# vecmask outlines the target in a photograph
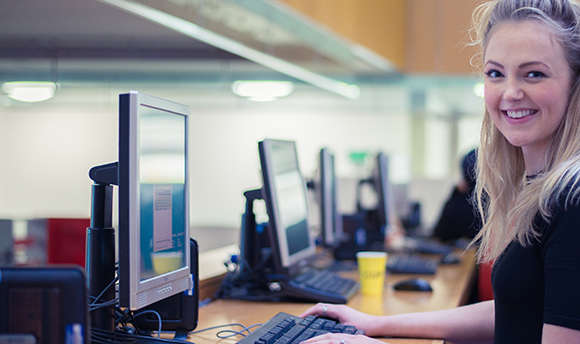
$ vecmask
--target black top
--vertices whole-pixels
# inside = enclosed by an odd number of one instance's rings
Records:
[[[481,223],[476,209],[472,202],[473,190],[466,192],[461,192],[456,186],[442,208],[441,213],[433,232],[433,237],[445,241],[452,241],[463,237],[473,239],[481,227]]]
[[[544,323],[580,330],[580,205],[570,205],[565,211],[561,205],[555,210],[550,224],[544,221],[538,221],[541,238],[524,248],[516,241],[512,242],[497,260],[493,267],[492,280],[495,299],[495,343],[541,343],[542,331]]]

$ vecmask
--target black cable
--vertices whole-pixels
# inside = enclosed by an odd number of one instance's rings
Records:
[[[110,282],[109,282],[107,286],[95,297],[90,296],[89,299],[93,299],[89,306],[93,306],[103,295],[106,291],[118,281],[118,276],[117,276]]]
[[[106,301],[102,303],[89,305],[89,312],[92,312],[99,309],[112,306],[117,304],[118,303],[118,299],[114,299],[112,300]]]

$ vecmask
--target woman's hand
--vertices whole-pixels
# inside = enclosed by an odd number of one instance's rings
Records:
[[[362,335],[356,335],[333,333],[329,333],[311,338],[301,343],[308,344],[385,344],[384,342]]]
[[[299,316],[304,317],[310,315],[315,315],[332,318],[343,324],[353,326],[365,332],[363,333],[370,336],[378,335],[377,330],[371,325],[377,325],[377,317],[357,311],[344,305],[337,305],[331,304],[319,303],[317,304]],[[357,336],[351,336],[352,337],[359,337]],[[339,341],[335,343],[341,342]]]

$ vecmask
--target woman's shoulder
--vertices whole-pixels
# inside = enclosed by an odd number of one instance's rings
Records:
[[[554,226],[564,217],[572,221],[576,221],[580,224],[580,167],[572,166],[568,165],[568,168],[564,170],[560,169],[560,173],[553,173],[542,180],[543,184],[540,199],[540,209],[534,221],[534,226],[537,229],[543,229],[544,235],[548,234]]]
[[[554,188],[550,203],[550,208],[556,213],[563,213],[567,212],[580,209],[580,175],[574,178],[564,181],[561,184]]]
[[[550,211],[562,212],[571,207],[577,207],[580,202],[580,156],[569,160],[560,164],[541,179],[541,192],[544,206],[548,207]]]
[[[562,186],[550,203],[550,212],[549,221],[544,222],[545,226],[540,226],[543,230],[544,239],[547,239],[552,235],[554,231],[559,232],[559,236],[572,229],[576,232],[576,229],[580,227],[580,183],[575,182],[571,182]]]

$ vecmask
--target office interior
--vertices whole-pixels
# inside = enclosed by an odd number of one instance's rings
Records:
[[[354,212],[356,182],[372,173],[372,156],[381,150],[390,157],[390,173],[398,210],[403,216],[410,201],[421,203],[423,230],[428,233],[459,174],[460,157],[478,144],[482,113],[481,80],[468,59],[476,51],[466,46],[470,14],[477,1],[458,0],[439,2],[414,0],[364,1],[345,0],[332,2],[291,0],[257,1],[246,20],[236,12],[235,1],[215,0],[170,1],[156,9],[170,14],[181,9],[194,19],[206,13],[212,30],[234,31],[231,38],[289,63],[299,65],[315,74],[357,87],[359,95],[351,97],[280,71],[212,44],[211,37],[195,38],[120,7],[121,1],[67,0],[49,1],[24,0],[4,5],[0,17],[0,81],[49,81],[57,85],[52,98],[37,103],[13,100],[5,87],[0,95],[0,141],[2,164],[0,171],[0,218],[13,220],[14,241],[28,237],[27,221],[45,218],[89,218],[92,186],[87,171],[93,166],[118,160],[118,94],[135,90],[190,106],[191,114],[189,130],[190,212],[191,235],[197,240],[202,253],[225,247],[236,249],[244,206],[243,191],[262,186],[256,142],[264,138],[292,139],[297,145],[300,167],[306,178],[316,178],[319,148],[328,147],[335,153],[341,213]],[[292,84],[292,93],[279,98],[257,101],[232,93],[232,83],[241,80],[280,80]],[[315,46],[325,43],[324,36],[338,39],[327,49],[348,49],[362,46],[374,62],[363,68],[341,63],[328,63],[329,57],[320,57]],[[300,54],[275,41],[274,19],[296,25],[296,44],[306,52]],[[319,223],[316,196],[310,195],[310,221],[316,233]],[[252,19],[262,35],[256,35],[258,43],[245,40],[252,29]],[[328,35],[306,39],[301,33],[316,29]],[[265,5],[276,7],[289,18],[273,16]],[[258,221],[268,221],[264,207],[257,208]],[[138,5],[156,6],[145,0],[133,0]],[[26,262],[25,254],[13,258]],[[372,204],[374,195],[368,194],[368,202]]]
[[[315,177],[317,151],[322,147],[330,147],[337,155],[337,173],[341,181],[341,211],[348,213],[354,209],[353,180],[369,172],[370,162],[361,166],[349,158],[351,153],[384,151],[390,155],[392,183],[402,185],[401,197],[422,203],[424,225],[428,229],[436,219],[438,209],[458,175],[458,162],[461,155],[477,144],[483,99],[474,93],[480,80],[465,60],[462,74],[435,60],[430,66],[405,66],[405,61],[388,71],[366,72],[358,77],[359,98],[350,99],[293,78],[184,35],[100,1],[69,2],[61,0],[48,7],[31,0],[10,5],[2,15],[4,47],[0,64],[4,81],[37,79],[57,82],[58,88],[53,98],[43,102],[26,103],[11,99],[6,93],[2,94],[0,124],[4,167],[1,171],[0,216],[20,220],[43,217],[89,217],[91,181],[86,177],[89,167],[117,160],[117,94],[134,89],[185,104],[191,107],[190,144],[192,148],[190,213],[192,227],[201,229],[198,236],[203,250],[203,228],[238,228],[243,207],[242,190],[260,186],[256,142],[264,137],[290,139],[297,142],[301,167],[307,177]],[[231,84],[237,80],[261,78],[268,80],[292,80],[295,89],[289,96],[267,102],[255,102],[231,93]],[[385,27],[399,6],[408,11],[403,36],[416,29],[411,23],[420,20],[425,4],[402,1],[378,6],[385,12]],[[465,38],[468,22],[449,29],[447,34]],[[281,3],[297,12],[309,7],[296,2]],[[469,57],[462,41],[458,40],[455,51]],[[455,8],[469,14],[469,6],[448,4],[449,9]],[[439,22],[454,14],[439,10]],[[444,57],[440,51],[430,52],[434,60]],[[355,71],[345,70],[351,79],[357,79]],[[414,59],[412,47],[407,48],[409,60]],[[50,20],[36,21],[43,14]],[[238,238],[233,233],[230,245]]]

